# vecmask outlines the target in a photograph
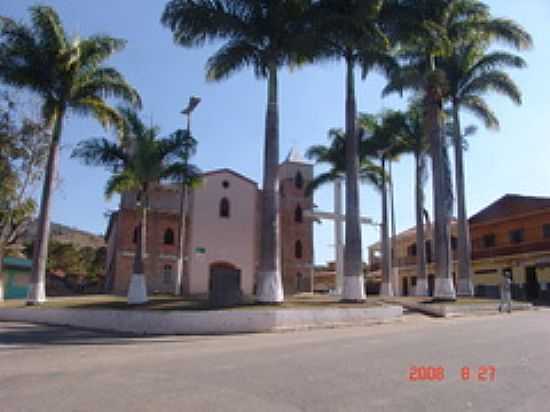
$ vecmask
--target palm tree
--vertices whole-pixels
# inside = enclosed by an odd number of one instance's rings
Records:
[[[320,187],[326,184],[333,183],[341,179],[345,174],[346,167],[345,148],[345,132],[340,129],[330,129],[328,133],[328,138],[330,142],[329,146],[321,145],[315,145],[310,147],[305,154],[306,158],[313,160],[318,164],[323,164],[329,166],[329,169],[315,177],[308,185],[306,189],[307,194],[311,194]],[[374,164],[369,158],[362,156],[360,163],[359,178],[362,183],[368,183],[378,188],[380,186],[382,177],[381,168]]]
[[[382,28],[381,14],[383,2],[379,0],[320,0],[314,4],[312,15],[318,40],[314,47],[315,55],[313,60],[325,60],[344,59],[346,67],[346,103],[345,107],[346,161],[346,227],[344,281],[342,297],[343,301],[360,302],[366,300],[362,264],[362,245],[360,221],[359,192],[359,175],[360,167],[358,131],[356,123],[357,119],[357,108],[355,94],[355,68],[362,68],[364,78],[375,68],[379,68],[386,72],[394,68],[394,62],[389,53],[389,42]]]
[[[452,132],[455,155],[455,178],[457,190],[458,228],[458,271],[457,294],[463,296],[470,296],[474,294],[472,279],[471,246],[466,209],[464,167],[463,152],[464,148],[464,138],[460,120],[460,110],[464,109],[478,117],[488,129],[499,129],[499,121],[483,97],[485,93],[492,91],[503,95],[517,104],[521,104],[521,91],[505,71],[505,69],[526,67],[526,63],[521,57],[502,51],[489,51],[477,41],[455,47],[452,54],[440,62],[440,67],[445,73],[447,79],[453,124]],[[518,40],[517,44],[527,46],[531,44],[530,35],[520,31],[517,35],[523,37],[524,41]]]
[[[488,6],[477,0],[387,0],[393,4],[395,18],[400,24],[392,26],[392,35],[400,44],[400,59],[403,64],[402,69],[397,72],[384,91],[385,94],[406,89],[423,92],[424,102],[424,125],[429,140],[432,163],[434,202],[434,230],[436,279],[434,297],[442,299],[455,299],[456,295],[451,276],[451,268],[450,223],[453,205],[452,185],[448,154],[444,140],[443,125],[443,104],[448,95],[448,86],[445,74],[438,66],[438,60],[449,56],[458,43],[474,39],[483,42],[497,39],[513,44],[525,41],[523,37],[517,35],[522,29],[509,20],[493,18]]]
[[[379,294],[386,296],[394,296],[394,288],[392,283],[393,263],[393,241],[395,241],[395,235],[391,239],[390,234],[389,225],[390,219],[388,215],[388,192],[392,184],[391,167],[389,166],[391,162],[397,160],[406,148],[401,135],[401,124],[395,121],[398,112],[392,111],[386,111],[376,116],[361,114],[359,122],[363,129],[368,131],[370,135],[370,139],[364,141],[361,150],[362,156],[366,156],[379,159],[381,166],[381,183],[380,188],[382,205],[381,206],[382,213],[381,234],[382,256],[382,286]],[[394,222],[394,214],[392,209],[391,221]]]
[[[105,138],[94,138],[83,141],[73,151],[72,157],[81,159],[84,164],[94,166],[103,166],[113,173],[106,185],[105,194],[107,198],[111,198],[115,193],[123,193],[131,191],[137,191],[137,204],[139,208],[140,222],[137,240],[136,252],[134,256],[133,272],[128,293],[128,304],[140,304],[148,302],[145,279],[144,259],[146,252],[147,217],[149,206],[149,194],[153,186],[163,181],[181,181],[189,171],[189,166],[185,160],[181,160],[182,154],[186,149],[187,133],[175,133],[163,140],[158,137],[159,131],[158,127],[154,126],[149,127],[144,124],[136,112],[130,109],[119,109],[124,119],[124,125],[119,135],[119,141],[115,143]]]
[[[201,183],[201,172],[199,168],[194,165],[189,163],[190,159],[196,152],[197,142],[192,136],[188,127],[188,130],[179,129],[172,135],[176,138],[181,139],[182,145],[179,155],[180,163],[175,167],[180,170],[174,170],[179,177],[177,178],[181,183],[180,206],[180,228],[178,234],[178,244],[179,252],[177,281],[174,286],[174,294],[183,294],[183,283],[182,283],[184,271],[185,245],[186,240],[185,236],[189,202],[189,190]]]
[[[323,164],[329,166],[329,169],[315,177],[308,185],[305,192],[310,195],[321,186],[330,183],[334,183],[335,187],[335,210],[338,215],[342,213],[341,197],[342,183],[346,168],[345,138],[345,132],[340,129],[331,129],[328,133],[328,138],[330,142],[329,146],[317,145],[310,147],[306,153],[306,157],[314,161],[318,164]],[[360,161],[360,166],[359,177],[361,182],[372,184],[375,188],[380,188],[381,182],[381,169],[372,162],[366,157],[362,157]],[[337,254],[336,265],[337,278],[336,287],[337,293],[342,294],[342,280],[343,268],[341,265],[344,259],[344,249],[342,244],[343,232],[339,222],[335,222],[335,230],[336,254]]]
[[[58,170],[59,154],[64,118],[68,112],[84,116],[91,116],[97,119],[104,127],[119,124],[120,116],[107,102],[107,98],[119,98],[136,106],[141,105],[139,95],[115,68],[104,66],[104,62],[115,53],[123,49],[126,44],[123,40],[101,35],[95,35],[88,38],[69,38],[65,32],[58,15],[52,8],[44,6],[35,6],[30,8],[32,26],[20,24],[6,17],[0,18],[0,80],[11,86],[27,90],[37,94],[43,99],[42,112],[45,121],[52,131],[39,214],[38,233],[35,241],[31,282],[28,298],[28,304],[38,304],[45,301],[45,275],[49,235],[53,185]]]
[[[428,292],[428,287],[426,267],[425,237],[424,220],[424,192],[423,188],[427,178],[427,174],[426,155],[429,149],[428,143],[424,131],[422,108],[419,102],[413,101],[406,112],[395,111],[388,121],[394,123],[394,128],[398,130],[398,133],[402,140],[404,152],[413,153],[415,165],[415,206],[416,228],[416,274],[417,278],[415,291],[415,295],[420,296],[427,296]]]
[[[166,5],[161,22],[172,30],[175,42],[183,47],[201,46],[207,41],[215,41],[222,40],[227,42],[207,61],[207,79],[215,81],[225,79],[246,66],[251,66],[258,78],[267,79],[267,110],[265,124],[263,191],[259,269],[257,283],[257,301],[265,303],[282,303],[284,297],[280,267],[280,251],[278,187],[279,145],[278,74],[280,68],[300,61],[302,49],[301,35],[303,28],[305,13],[310,2],[305,0],[284,0],[278,1],[256,0],[222,0],[218,1],[200,0],[172,0]]]

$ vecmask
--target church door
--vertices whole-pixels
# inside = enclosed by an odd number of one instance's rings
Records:
[[[214,307],[223,307],[234,306],[240,304],[242,299],[241,284],[241,271],[237,268],[230,264],[224,263],[215,263],[210,266],[209,299],[210,305]]]

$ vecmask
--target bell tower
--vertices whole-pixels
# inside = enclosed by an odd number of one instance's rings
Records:
[[[286,295],[312,291],[313,253],[313,220],[306,217],[304,211],[313,209],[313,195],[307,196],[306,191],[307,186],[313,178],[313,165],[305,160],[294,147],[288,155],[286,159],[279,167],[280,218],[281,252],[281,266],[284,290]]]

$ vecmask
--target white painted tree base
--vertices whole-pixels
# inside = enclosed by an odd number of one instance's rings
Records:
[[[143,304],[148,302],[147,290],[145,276],[144,274],[132,274],[129,287],[128,294],[128,304]]]
[[[280,303],[284,302],[284,294],[280,272],[274,271],[268,272],[259,272],[258,277],[259,281],[257,287],[256,300],[261,303]]]
[[[395,296],[394,295],[393,287],[392,286],[391,282],[383,282],[381,285],[380,292],[380,296],[391,297]]]
[[[34,305],[41,304],[46,302],[46,297],[45,282],[39,282],[35,284],[31,283],[29,286],[27,297],[27,304]]]
[[[429,290],[428,283],[427,279],[417,279],[417,281],[415,289],[415,296],[420,297],[425,297],[429,296]]]
[[[456,295],[452,278],[438,278],[436,277],[435,281],[434,294],[434,298],[445,299],[456,299]]]
[[[364,276],[344,276],[344,279],[342,295],[342,300],[349,301],[366,301],[366,296],[364,284]]]
[[[4,300],[4,294],[3,279],[0,273],[0,302],[3,302]]]
[[[461,296],[470,297],[474,296],[474,287],[472,282],[470,278],[466,279],[460,279],[460,277],[457,281],[457,296]]]

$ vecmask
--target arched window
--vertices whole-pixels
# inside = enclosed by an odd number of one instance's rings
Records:
[[[164,238],[163,240],[165,245],[173,245],[174,243],[174,232],[173,230],[169,228],[164,232]]]
[[[170,284],[172,281],[172,266],[170,265],[165,265],[163,269],[163,282],[166,284]]]
[[[300,171],[298,171],[295,176],[294,183],[296,188],[298,189],[302,189],[304,185],[304,180],[302,175]]]
[[[294,219],[296,223],[302,223],[303,221],[303,211],[299,204],[297,206],[295,210],[295,219]]]
[[[140,225],[139,225],[135,227],[133,234],[133,243],[136,244],[137,244],[140,232]]]
[[[224,197],[225,198],[222,198],[220,202],[219,213],[220,217],[225,218],[229,218],[230,216],[230,203],[228,199]]]
[[[299,239],[295,244],[295,258],[297,259],[301,259],[303,256],[303,246],[301,241]]]

